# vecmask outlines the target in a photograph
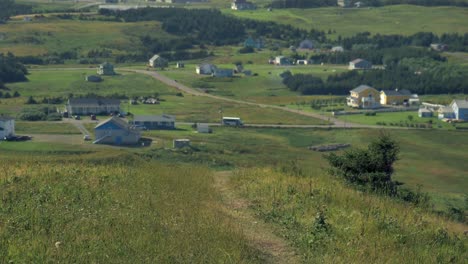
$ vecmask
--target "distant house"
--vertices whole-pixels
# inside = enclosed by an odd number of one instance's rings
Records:
[[[168,61],[162,57],[158,55],[154,55],[149,61],[149,66],[155,68],[163,68],[168,66]]]
[[[88,75],[90,76],[86,76],[85,79],[86,81],[91,82],[101,82],[102,80],[103,79],[99,76],[93,75]]]
[[[242,73],[244,70],[244,68],[242,64],[236,64],[234,69],[234,73]]]
[[[70,98],[67,103],[65,107],[66,112],[70,115],[77,115],[104,114],[108,114],[118,112],[120,112],[120,99],[109,99],[87,98]]]
[[[101,64],[98,69],[97,72],[99,75],[115,75],[114,68],[115,67],[111,64],[107,62]]]
[[[290,62],[289,58],[282,56],[277,56],[276,58],[275,56],[274,64],[277,65],[291,65],[291,60]]]
[[[296,65],[308,65],[309,63],[309,61],[307,60],[297,60],[296,63]]]
[[[217,68],[215,65],[207,63],[203,63],[196,66],[196,73],[202,75],[212,75],[215,71]]]
[[[260,49],[264,47],[264,43],[263,39],[259,38],[256,40],[255,41],[252,37],[248,37],[244,42],[244,47],[248,47]]]
[[[185,64],[181,62],[177,62],[176,64],[176,68],[184,68],[185,66]]]
[[[350,0],[337,0],[337,5],[340,7],[351,7],[352,5],[352,1]]]
[[[446,51],[448,49],[448,45],[439,43],[432,43],[434,44],[430,44],[430,48],[433,50],[438,51]]]
[[[13,118],[1,115],[0,116],[0,140],[2,140],[6,138],[11,137],[15,135],[15,121]]]
[[[132,145],[137,144],[141,136],[139,130],[134,127],[130,125],[122,119],[114,116],[106,120],[99,124],[95,128],[95,139],[94,144],[101,144],[124,145]]]
[[[367,85],[361,85],[350,91],[350,95],[347,99],[347,105],[351,107],[367,109],[370,108],[376,108],[380,107],[379,98],[379,93],[376,89],[371,87]]]
[[[298,48],[301,49],[308,49],[310,50],[314,48],[314,44],[311,40],[305,39],[307,40],[304,40],[300,43]]]
[[[160,104],[159,100],[156,98],[145,98],[147,99],[143,99],[140,101],[144,104]]]
[[[234,70],[232,69],[228,69],[216,68],[212,75],[214,77],[232,77],[234,72]]]
[[[446,106],[439,108],[438,113],[438,118],[441,119],[454,119],[456,118],[455,114],[453,110],[450,106]]]
[[[231,5],[231,9],[234,10],[252,10],[256,9],[256,6],[252,3],[245,0],[233,0],[232,4]]]
[[[359,69],[370,69],[372,68],[372,64],[370,62],[363,59],[356,59],[354,60],[349,62],[349,68],[350,70]]]
[[[398,105],[409,104],[409,100],[412,96],[411,92],[405,89],[401,90],[397,89],[393,90],[382,90],[380,93],[380,104],[383,105]]]
[[[212,129],[210,128],[208,124],[202,123],[198,123],[197,126],[197,132],[200,133],[212,133]]]
[[[132,123],[133,125],[141,127],[144,127],[149,130],[168,129],[175,129],[175,116],[170,115],[166,115],[162,114],[164,115],[136,115]]]
[[[455,117],[454,118],[458,120],[468,121],[468,100],[453,100],[449,106],[453,111]]]
[[[331,51],[334,52],[344,52],[344,48],[341,46],[335,46],[333,47],[332,47]]]
[[[433,116],[433,112],[426,108],[420,108],[418,111],[418,116],[421,118],[428,118]]]

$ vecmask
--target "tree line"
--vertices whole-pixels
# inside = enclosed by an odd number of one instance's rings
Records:
[[[5,83],[24,81],[27,80],[26,76],[28,72],[26,68],[23,64],[19,62],[18,58],[11,53],[6,54],[0,53],[0,88],[3,88]]]
[[[459,6],[464,7],[468,6],[468,2],[465,0],[351,0],[350,3],[351,6],[360,1],[362,6],[369,6],[376,7],[388,5],[400,5],[404,4],[424,6]],[[282,9],[283,8],[313,8],[329,6],[337,6],[337,1],[335,0],[274,0],[267,6],[269,7]]]
[[[163,30],[169,33],[191,39],[192,44],[207,44],[219,46],[237,44],[245,40],[249,34],[266,38],[292,42],[298,42],[307,38],[322,42],[326,41],[325,32],[316,30],[305,30],[294,27],[290,25],[283,25],[273,22],[266,22],[249,19],[242,19],[226,15],[215,9],[195,9],[173,8],[143,8],[123,11],[117,11],[105,9],[100,9],[100,14],[107,16],[114,16],[120,20],[129,22],[142,21],[161,21]]]
[[[310,74],[293,74],[289,71],[282,74],[283,82],[290,90],[299,92],[305,95],[348,95],[349,91],[362,84],[369,85],[379,90],[407,89],[413,93],[422,94],[439,94],[468,93],[467,72],[455,66],[445,63],[435,62],[426,58],[408,58],[396,64],[391,64],[384,70],[370,70],[362,72],[356,71],[350,71],[343,73],[329,76],[326,80]],[[430,65],[423,63],[424,59],[428,61]]]
[[[389,35],[376,34],[372,36],[370,32],[361,32],[351,37],[343,38],[340,35],[336,43],[341,44],[344,48],[349,50],[352,49],[358,45],[372,45],[371,47],[376,49],[400,47],[405,46],[419,46],[428,47],[433,43],[442,43],[448,45],[448,51],[468,51],[468,32],[462,35],[457,33],[445,33],[439,36],[431,32],[419,32],[412,35],[406,36],[393,34]]]
[[[327,53],[322,53],[310,56],[311,62],[317,64],[321,63],[338,64],[347,64],[351,61],[357,58],[365,59],[373,64],[380,64],[387,65],[397,63],[404,58],[429,58],[436,61],[446,61],[446,58],[441,56],[438,52],[428,50],[423,48],[411,47],[402,47],[398,48],[394,48],[376,49],[372,48],[353,50],[348,50],[343,52]]]

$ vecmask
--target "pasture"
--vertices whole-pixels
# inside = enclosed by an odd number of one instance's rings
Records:
[[[457,7],[427,7],[408,5],[396,5],[376,8],[362,8],[358,9],[354,8],[346,9],[334,7],[303,9],[274,9],[271,13],[266,9],[262,9],[251,11],[238,12],[231,10],[224,10],[225,13],[240,17],[268,21],[273,21],[286,24],[295,25],[308,30],[313,29],[336,32],[331,34],[330,37],[335,38],[339,35],[343,36],[351,36],[357,33],[367,31],[373,34],[399,34],[408,35],[420,32],[432,32],[437,34],[448,33],[458,33],[463,34],[468,32],[468,27],[465,21],[468,14],[468,9]]]

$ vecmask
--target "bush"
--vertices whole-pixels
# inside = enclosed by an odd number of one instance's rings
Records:
[[[62,116],[58,113],[54,112],[56,113],[52,113],[48,115],[46,119],[48,120],[46,121],[60,121],[62,120]]]

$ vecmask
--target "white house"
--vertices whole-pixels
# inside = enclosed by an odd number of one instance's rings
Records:
[[[349,68],[350,70],[359,69],[371,69],[372,67],[372,63],[363,59],[356,59],[354,60],[349,62]]]
[[[213,74],[216,70],[217,68],[215,65],[207,63],[203,63],[196,66],[196,73],[202,75],[209,75]]]
[[[168,66],[168,61],[165,59],[158,55],[154,55],[149,61],[149,65],[154,68],[159,67],[163,68]]]
[[[1,115],[0,118],[0,140],[2,140],[4,139],[15,135],[15,122],[13,118]]]

